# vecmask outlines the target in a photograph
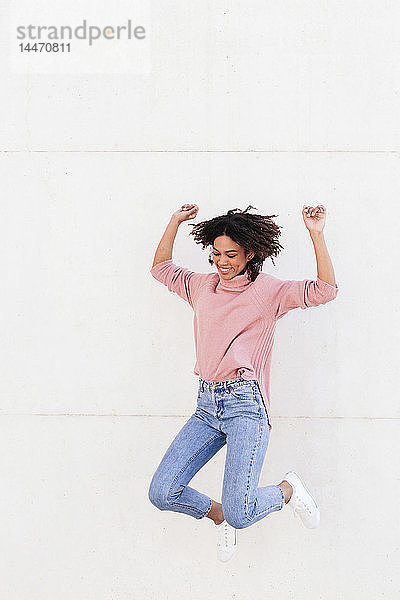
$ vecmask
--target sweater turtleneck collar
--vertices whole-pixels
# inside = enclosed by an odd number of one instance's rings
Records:
[[[245,290],[252,282],[247,272],[237,275],[232,278],[228,280],[223,279],[218,271],[217,273],[219,277],[219,281],[217,285],[217,289],[222,289],[232,291],[237,291],[239,292]]]

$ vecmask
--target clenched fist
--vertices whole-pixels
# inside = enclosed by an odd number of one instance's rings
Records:
[[[188,220],[194,219],[197,215],[199,208],[196,204],[184,204],[177,211],[173,213],[172,218],[178,222],[178,224]]]
[[[326,208],[322,205],[318,205],[317,207],[307,206],[303,206],[302,214],[304,222],[307,228],[311,232],[321,232],[325,226],[326,216]]]

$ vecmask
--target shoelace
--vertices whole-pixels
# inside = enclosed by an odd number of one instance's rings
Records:
[[[296,505],[293,510],[294,516],[299,515],[302,511],[306,510],[311,517],[312,512],[311,511],[305,503],[296,495],[295,500],[296,498],[296,503],[300,504],[298,505]]]
[[[224,546],[225,548],[225,550],[228,546],[228,540],[227,533],[228,535],[226,523],[224,523],[223,526],[223,539],[222,536],[219,537],[218,544],[220,548]]]
[[[218,546],[219,548],[224,547],[224,549],[228,549],[229,548],[228,539],[228,527],[226,523],[224,523],[223,528],[223,537],[222,542],[220,537],[218,540]]]

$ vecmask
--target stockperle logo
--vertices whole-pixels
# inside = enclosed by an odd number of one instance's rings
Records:
[[[127,20],[126,25],[107,25],[101,26],[92,24],[88,24],[85,18],[82,24],[76,26],[64,25],[20,25],[16,27],[17,35],[17,40],[24,40],[25,42],[50,41],[80,40],[87,41],[90,47],[96,40],[144,40],[146,37],[146,28],[142,25],[133,25],[131,19]]]

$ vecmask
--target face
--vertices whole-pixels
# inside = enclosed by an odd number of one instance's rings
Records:
[[[248,261],[254,257],[254,252],[249,251],[246,256],[244,249],[229,237],[225,235],[221,235],[214,240],[213,251],[212,258],[222,279],[226,280],[231,279],[242,272],[246,267]]]

